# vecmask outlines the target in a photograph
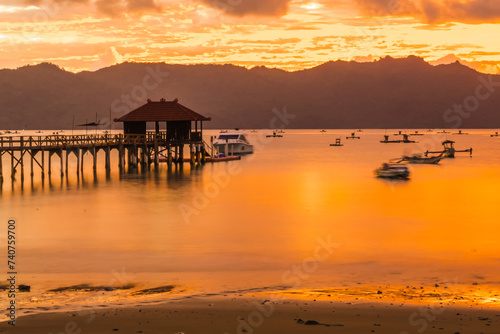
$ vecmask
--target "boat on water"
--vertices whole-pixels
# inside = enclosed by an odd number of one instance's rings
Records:
[[[319,131],[322,133],[326,133],[328,131],[324,130]]]
[[[253,145],[251,145],[245,136],[245,133],[237,132],[227,132],[219,134],[218,138],[213,143],[214,147],[219,153],[223,153],[227,156],[234,155],[250,154],[253,153]]]
[[[494,132],[496,133],[489,136],[491,137],[499,137],[500,136],[498,132]]]
[[[343,146],[343,144],[341,142],[341,138],[336,138],[336,142],[334,144],[330,144],[330,146]]]
[[[383,163],[382,166],[375,170],[374,172],[376,176],[381,178],[402,179],[408,179],[410,175],[410,172],[408,168],[403,164]]]
[[[274,138],[279,137],[283,137],[283,135],[277,134],[278,133],[274,131],[272,135],[266,135],[266,137],[272,137]]]
[[[388,135],[384,135],[384,140],[380,141],[380,143],[416,143],[416,141],[410,140],[408,134],[403,134],[403,140],[389,140],[389,136]]]
[[[454,135],[468,135],[468,133],[461,132],[463,131],[461,130],[460,130],[456,133],[451,133]]]
[[[429,151],[425,152],[425,156],[428,156],[428,154],[441,154],[445,158],[455,158],[455,154],[458,153],[462,153],[466,152],[470,153],[470,156],[472,156],[472,152],[473,150],[472,148],[464,150],[457,150],[453,147],[455,142],[450,140],[446,140],[442,142],[443,147],[443,151]]]
[[[428,157],[422,156],[422,154],[414,154],[410,156],[403,156],[399,161],[399,162],[406,161],[413,164],[438,164],[441,160],[443,157],[444,153],[442,153],[436,156]]]
[[[359,136],[355,136],[355,133],[351,133],[351,136],[346,137],[346,139],[360,139],[360,138]]]

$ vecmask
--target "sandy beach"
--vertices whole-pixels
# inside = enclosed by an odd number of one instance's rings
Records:
[[[396,333],[400,334],[421,333],[458,333],[462,334],[497,333],[500,325],[500,309],[479,307],[427,305],[396,303],[353,301],[319,301],[304,299],[286,299],[278,300],[261,296],[244,297],[226,296],[185,299],[181,301],[174,300],[158,305],[143,305],[131,307],[105,307],[90,311],[47,313],[20,317],[14,329],[2,322],[0,329],[1,333],[109,333],[113,332],[126,333],[183,333],[187,334],[206,333],[342,333],[348,334],[361,333]]]

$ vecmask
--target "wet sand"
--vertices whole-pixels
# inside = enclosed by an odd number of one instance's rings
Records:
[[[500,309],[496,309],[478,306],[423,305],[399,303],[302,299],[277,299],[271,296],[231,296],[227,295],[177,300],[171,300],[162,304],[146,305],[105,307],[98,309],[29,315],[18,318],[15,329],[3,322],[0,326],[0,332],[25,334],[42,333],[180,333],[190,334],[201,333],[291,333],[343,333],[347,334],[372,333],[392,333],[401,334],[424,333],[458,333],[463,334],[498,333],[500,328]]]

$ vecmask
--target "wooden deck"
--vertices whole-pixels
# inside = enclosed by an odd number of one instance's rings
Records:
[[[35,164],[39,167],[44,178],[46,170],[51,175],[51,156],[56,155],[60,158],[61,176],[64,175],[64,159],[66,164],[65,171],[67,175],[69,155],[74,154],[77,159],[77,174],[84,169],[83,159],[86,153],[90,153],[93,158],[93,167],[96,171],[97,161],[97,153],[102,149],[105,153],[105,166],[107,171],[111,169],[110,157],[112,149],[118,150],[120,170],[126,166],[135,167],[140,163],[144,165],[153,164],[158,165],[160,157],[166,150],[169,166],[173,163],[183,163],[183,153],[184,145],[189,145],[190,153],[190,163],[205,163],[205,145],[200,132],[191,132],[190,138],[184,139],[173,139],[169,138],[166,131],[161,131],[157,133],[147,133],[146,135],[120,134],[63,135],[29,136],[20,136],[12,135],[0,137],[0,181],[3,181],[3,173],[2,158],[5,153],[11,156],[11,177],[14,178],[19,167],[21,174],[21,178],[24,178],[24,170],[25,158],[30,159],[31,173],[33,177]],[[47,166],[45,164],[45,153],[48,157]]]

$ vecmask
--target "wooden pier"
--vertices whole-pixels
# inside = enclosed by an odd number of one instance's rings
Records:
[[[116,149],[118,153],[118,166],[121,171],[126,167],[134,168],[141,164],[146,167],[152,164],[158,165],[160,158],[166,158],[170,168],[174,164],[180,164],[184,162],[184,146],[188,145],[190,152],[190,164],[201,164],[206,161],[205,146],[199,132],[192,132],[189,139],[181,140],[173,140],[168,136],[166,130],[153,133],[142,134],[66,135],[30,136],[16,136],[0,137],[0,182],[3,182],[4,176],[3,155],[10,156],[10,162],[11,177],[14,178],[19,171],[22,179],[24,179],[25,165],[29,163],[32,178],[35,172],[35,168],[39,168],[42,178],[52,173],[52,161],[55,154],[59,159],[61,176],[68,173],[70,156],[74,155],[76,159],[77,175],[83,172],[85,155],[91,155],[93,162],[93,170],[96,171],[98,153],[102,150],[105,154],[105,167],[107,172],[111,170],[111,152]]]

